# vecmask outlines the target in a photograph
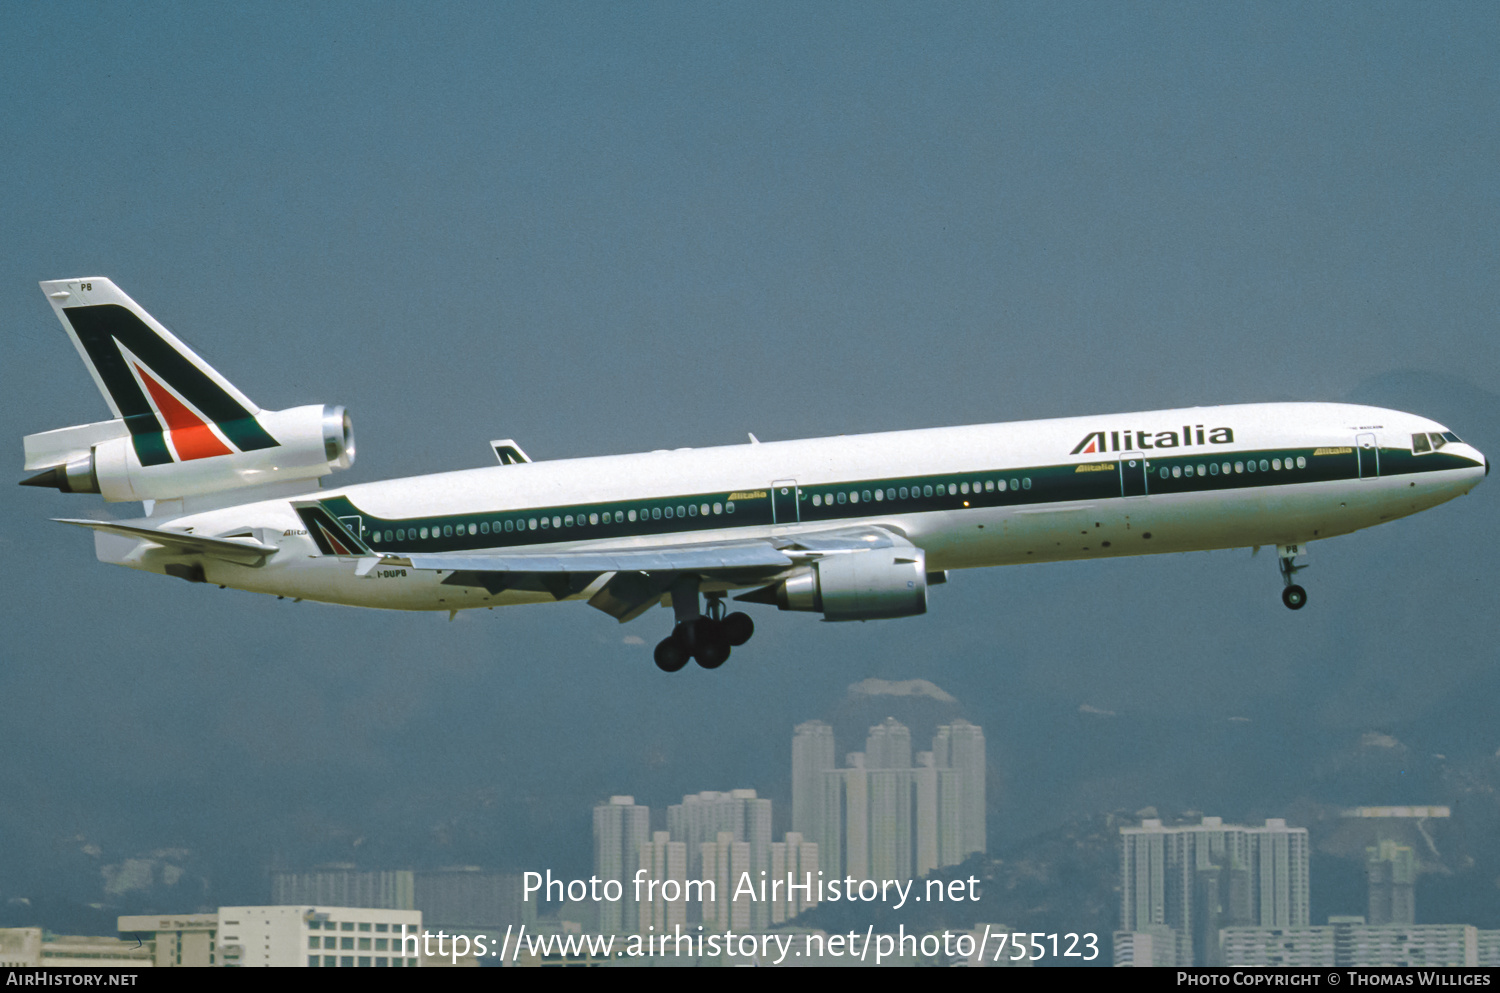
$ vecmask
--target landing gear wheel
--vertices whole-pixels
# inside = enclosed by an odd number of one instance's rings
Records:
[[[1286,607],[1293,610],[1299,610],[1307,603],[1307,592],[1299,585],[1293,584],[1285,587],[1283,591],[1282,600]]]
[[[754,623],[747,613],[735,612],[724,618],[722,622],[723,633],[729,645],[736,647],[743,645],[750,639],[754,632]]]
[[[706,669],[715,669],[722,665],[730,656],[731,648],[727,641],[718,640],[705,645],[698,650],[694,656],[700,666]]]
[[[674,637],[668,637],[660,642],[656,647],[654,653],[654,659],[657,666],[665,672],[676,672],[683,668],[691,656],[677,641]]]

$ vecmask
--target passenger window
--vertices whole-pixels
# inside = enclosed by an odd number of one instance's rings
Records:
[[[1305,468],[1306,464],[1306,460],[1305,457],[1300,457],[1300,455],[1297,459],[1297,467],[1300,469]]]
[[[957,495],[957,488],[956,484],[951,484],[951,482],[948,486],[948,495]]]
[[[652,508],[651,513],[652,520],[658,520],[662,518],[662,512],[661,508]]]
[[[725,512],[731,514],[735,512],[735,506],[733,501],[728,501],[725,506]]]
[[[540,519],[540,525],[542,529],[548,529],[550,525],[549,519],[545,517]]]
[[[1227,475],[1231,473],[1232,469],[1231,463],[1227,462],[1222,464],[1222,472]]]
[[[1263,459],[1260,462],[1259,467],[1261,471],[1268,471],[1268,465],[1267,460]]]
[[[554,528],[558,528],[562,526],[562,520],[560,516],[554,516],[552,519],[552,525]]]
[[[1031,477],[1024,477],[1022,480],[1022,485],[1023,489],[1030,490],[1032,483]]]
[[[1243,473],[1243,463],[1239,462],[1234,462],[1234,469],[1235,473]]]
[[[839,504],[843,504],[846,502],[847,498],[846,494],[841,490],[837,495],[837,501]]]
[[[849,502],[852,504],[857,504],[860,499],[859,491],[849,491]]]
[[[488,521],[483,521],[485,522],[481,522],[480,529],[481,533],[486,534],[490,534],[490,525]]]
[[[685,507],[680,504],[676,509],[678,518],[686,516]]]
[[[452,537],[452,525],[445,525],[443,528],[443,537]]]
[[[874,499],[878,502],[884,500],[884,491],[879,489],[874,491]]]
[[[573,515],[565,515],[563,522],[565,526],[570,527],[574,526],[574,519]]]
[[[1413,448],[1414,454],[1422,454],[1432,451],[1432,447],[1429,441],[1426,433],[1417,433],[1412,435]]]
[[[591,513],[589,516],[589,521],[590,525],[597,525],[599,522],[599,517],[597,513]]]
[[[969,483],[966,481],[960,484],[960,493],[967,495],[969,492]]]
[[[710,512],[709,504],[705,503],[700,506],[699,511],[702,516],[708,516]]]
[[[672,507],[669,506],[665,508],[664,513],[665,518],[670,519],[674,516]]]
[[[406,534],[405,529],[398,529],[396,533],[398,540],[404,541],[406,538]]]
[[[1010,481],[1010,486],[1012,490],[1019,489],[1019,481],[1013,477]]]
[[[471,535],[475,535],[477,532],[477,526],[472,523],[468,525],[468,533]]]
[[[822,498],[820,494],[814,494],[812,502],[815,507],[821,506],[822,502]]]
[[[871,491],[865,490],[861,495],[861,499],[866,502],[869,502],[872,498]]]
[[[1177,466],[1173,466],[1171,470],[1172,476],[1175,478],[1180,478],[1182,473],[1181,472],[1181,467]]]
[[[1212,475],[1218,475],[1220,471],[1219,464],[1215,463],[1208,466],[1209,472]]]
[[[1170,478],[1170,469],[1166,467],[1162,467],[1159,471],[1159,474],[1162,479]]]
[[[1203,476],[1206,472],[1206,466],[1200,464],[1197,468],[1198,475]]]
[[[1006,480],[1002,479],[998,481],[997,487],[999,492],[1005,492],[1007,488]]]
[[[1194,474],[1194,468],[1190,465],[1184,468],[1184,475],[1191,478]]]
[[[713,514],[718,515],[722,512],[722,507],[720,503],[717,502],[713,504]]]
[[[931,485],[924,485],[922,489],[924,497],[931,497],[933,494],[933,489]]]
[[[993,480],[987,480],[985,483],[985,488],[987,492],[992,492],[995,488],[995,484]]]
[[[537,519],[533,518],[528,520],[528,529],[533,530],[537,529],[538,524]]]

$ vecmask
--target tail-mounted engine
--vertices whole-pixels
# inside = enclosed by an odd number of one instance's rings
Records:
[[[241,449],[235,433],[218,424],[212,429],[202,422],[175,430],[133,433],[124,419],[66,428],[25,437],[26,469],[44,471],[23,481],[23,485],[52,487],[65,492],[100,494],[108,501],[164,500],[288,482],[308,482],[353,464],[356,449],[351,419],[342,406],[311,405],[279,411],[260,411],[252,418],[260,430],[252,437],[263,447]]]

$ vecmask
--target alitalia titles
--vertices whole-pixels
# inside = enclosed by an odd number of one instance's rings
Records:
[[[1181,430],[1153,431],[1133,429],[1091,432],[1076,445],[1070,454],[1094,454],[1106,452],[1126,452],[1140,450],[1231,444],[1235,441],[1233,431],[1228,427],[1206,428],[1202,425],[1184,425]]]

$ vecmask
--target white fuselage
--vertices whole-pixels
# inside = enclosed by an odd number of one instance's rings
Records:
[[[1226,406],[910,431],[496,466],[315,491],[304,497],[342,508],[374,552],[611,549],[764,537],[871,524],[896,532],[924,550],[929,571],[1262,545],[1296,545],[1353,531],[1435,506],[1468,492],[1488,471],[1484,456],[1429,419],[1385,409],[1337,404],[1290,403]],[[430,571],[360,566],[358,557],[322,554],[287,498],[150,521],[151,525],[207,535],[251,535],[280,549],[258,566],[211,559],[203,565],[207,582],[265,593],[368,607],[433,611],[554,600],[550,594],[447,586]],[[160,573],[174,560],[170,552],[109,534],[97,534],[100,559]],[[1414,434],[1453,438],[1420,453]],[[569,599],[588,599],[605,577]]]

